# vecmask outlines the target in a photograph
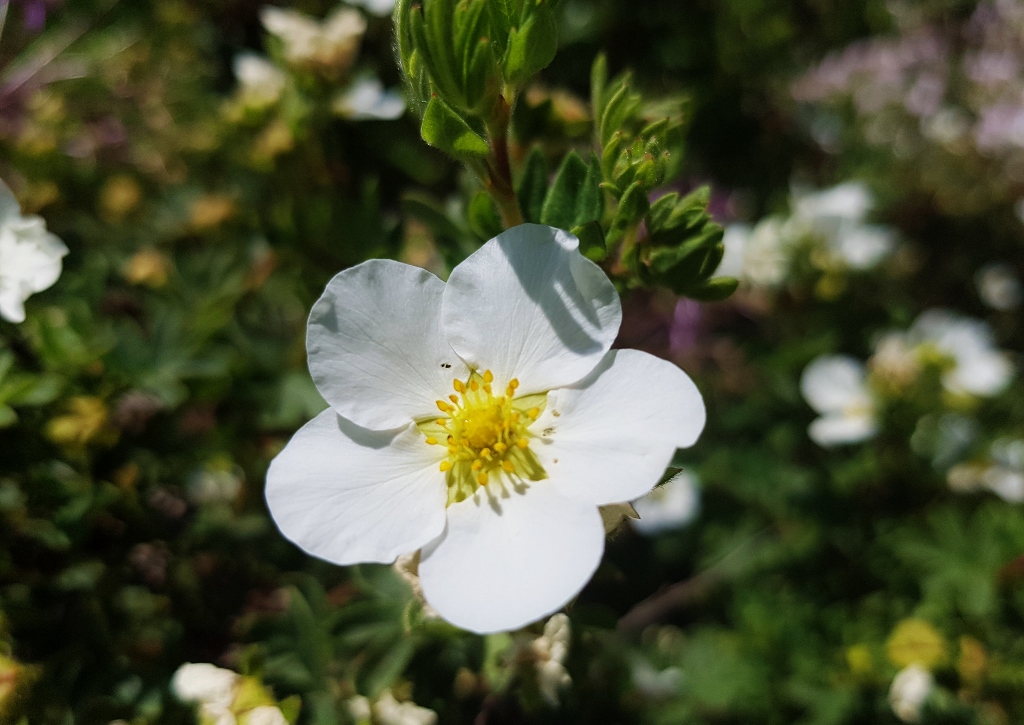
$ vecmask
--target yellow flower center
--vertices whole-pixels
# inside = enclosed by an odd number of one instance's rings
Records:
[[[487,369],[482,375],[474,371],[467,380],[455,379],[453,383],[454,393],[446,400],[436,401],[443,417],[419,422],[418,427],[426,435],[426,444],[447,446],[448,455],[440,464],[440,470],[446,473],[449,504],[461,501],[493,479],[505,476],[514,482],[518,480],[538,481],[548,477],[529,445],[532,434],[528,428],[539,416],[546,404],[546,393],[515,397],[519,382],[512,378],[501,395],[493,392],[493,373]]]

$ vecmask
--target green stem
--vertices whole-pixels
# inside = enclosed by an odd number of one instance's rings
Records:
[[[508,228],[522,224],[524,220],[514,189],[509,154],[508,139],[511,109],[504,97],[499,96],[495,109],[486,125],[488,137],[491,148],[491,156],[488,166],[487,190],[497,205],[504,227]]]

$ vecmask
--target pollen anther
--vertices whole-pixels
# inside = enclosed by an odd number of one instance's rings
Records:
[[[488,482],[492,476],[507,477],[513,481],[538,481],[548,476],[530,448],[531,433],[527,430],[544,408],[544,394],[527,396],[517,399],[515,393],[520,383],[515,379],[510,380],[502,394],[496,395],[492,385],[495,376],[489,369],[482,373],[474,372],[466,379],[453,379],[452,388],[462,396],[454,395],[436,402],[444,416],[418,423],[427,444],[438,445],[443,439],[448,455],[439,465],[440,471],[445,474],[449,504],[463,500]]]

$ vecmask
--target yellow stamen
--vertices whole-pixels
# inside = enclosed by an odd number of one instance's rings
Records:
[[[485,383],[489,384],[493,382],[494,378],[493,374],[489,369],[484,372],[483,378]]]
[[[489,448],[485,448],[480,451],[480,457],[487,460],[491,460],[491,452]]]
[[[521,449],[526,449],[529,445],[529,440],[526,438],[521,438],[516,441],[517,447]]]
[[[434,422],[438,425],[442,427],[446,427],[448,422],[448,420],[439,418]]]
[[[530,409],[526,412],[527,416],[534,420],[538,417],[541,412],[539,408],[535,407]]]
[[[483,462],[479,459],[473,461],[471,465],[472,470],[477,471],[482,470]]]
[[[448,396],[449,398],[452,402],[453,403],[457,405],[459,402],[459,397],[453,394]]]
[[[432,445],[436,445],[438,444],[438,440],[434,437],[428,437],[426,440],[427,444]]]
[[[501,466],[506,472],[511,473],[515,470],[515,466],[512,462],[508,460],[503,460]]]
[[[514,378],[509,381],[508,386],[510,389],[515,390],[519,387],[519,383],[518,379]]]
[[[474,379],[472,379],[469,385],[470,389],[474,392],[478,391],[480,387],[478,382]]]
[[[436,403],[438,408],[445,413],[449,413],[453,412],[454,408],[447,402],[439,399]]]
[[[466,392],[466,386],[464,382],[456,378],[453,383],[453,387],[457,392],[462,393]]]
[[[452,463],[447,459],[440,462],[440,471],[445,472],[449,471],[452,467]]]
[[[499,442],[495,443],[494,448],[495,451],[500,454],[504,454],[508,448],[505,443],[499,441]]]
[[[480,473],[477,477],[477,482],[481,485],[485,485],[488,480],[488,475],[485,473]]]

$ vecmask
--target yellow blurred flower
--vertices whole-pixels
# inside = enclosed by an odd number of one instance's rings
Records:
[[[122,266],[122,274],[129,283],[137,285],[143,285],[153,288],[163,287],[167,283],[171,266],[171,261],[165,254],[155,249],[150,248],[138,251]]]
[[[138,205],[142,197],[142,192],[137,182],[131,176],[120,174],[108,179],[101,188],[99,194],[99,206],[101,215],[109,221],[117,221],[123,218]]]
[[[206,194],[195,201],[192,206],[190,216],[190,225],[194,230],[203,231],[215,228],[235,215],[237,208],[234,198],[224,194]]]
[[[50,439],[59,444],[80,446],[85,445],[94,440],[105,430],[109,417],[109,412],[104,402],[99,398],[91,396],[79,396],[71,399],[68,406],[68,413],[50,420],[47,426],[47,434]]]
[[[277,119],[266,127],[260,134],[255,141],[252,153],[253,162],[258,165],[264,165],[272,161],[278,156],[292,150],[295,140],[292,131],[284,121]]]
[[[916,619],[906,619],[899,623],[886,643],[886,652],[891,662],[899,668],[903,668],[913,664],[917,664],[930,670],[947,661],[946,643],[941,634],[927,621]]]

